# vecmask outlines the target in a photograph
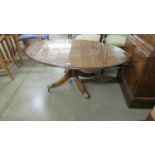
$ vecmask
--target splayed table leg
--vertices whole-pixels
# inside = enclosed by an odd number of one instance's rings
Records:
[[[84,86],[79,77],[79,74],[81,76],[80,72],[77,70],[68,70],[62,78],[48,86],[48,92],[53,88],[59,86],[63,84],[71,78],[73,77],[77,86],[78,87],[80,91],[86,99],[87,98],[89,97],[89,96]]]

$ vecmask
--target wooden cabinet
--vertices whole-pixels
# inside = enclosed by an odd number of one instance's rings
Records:
[[[149,35],[129,35],[127,39],[127,43],[126,44],[125,49],[131,56],[131,60],[128,66],[122,67],[119,72],[119,76],[121,81],[121,87],[128,105],[129,107],[134,108],[149,108],[153,107],[154,104],[155,106],[155,49],[154,51],[155,43],[155,35],[151,35],[147,34]]]

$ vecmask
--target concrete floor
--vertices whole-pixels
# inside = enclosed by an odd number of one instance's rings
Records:
[[[83,82],[91,96],[91,99],[84,99],[77,88],[75,84],[72,80],[59,87],[55,88],[49,93],[47,91],[47,85],[52,82],[60,78],[64,74],[64,70],[53,68],[47,67],[37,63],[25,57],[23,66],[19,68],[14,67],[12,71],[16,80],[10,81],[8,77],[0,77],[0,120],[41,120],[46,120],[61,121],[65,120],[72,121],[118,121],[126,120],[127,121],[140,120],[144,119],[149,112],[149,110],[141,109],[129,109],[126,104],[120,88],[119,84],[110,78],[109,77],[115,76],[115,71],[111,71],[107,70],[103,77],[99,76],[95,78],[91,79],[83,79]]]

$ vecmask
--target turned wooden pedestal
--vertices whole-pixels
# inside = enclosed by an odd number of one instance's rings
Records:
[[[85,73],[81,71],[77,70],[70,70],[66,71],[65,75],[57,81],[48,86],[48,91],[52,90],[50,89],[61,85],[67,81],[71,78],[74,78],[74,80],[78,88],[85,98],[88,98],[89,96],[89,95],[85,87],[81,81],[79,77],[80,76],[84,77],[88,77],[95,76],[95,74],[93,73]]]

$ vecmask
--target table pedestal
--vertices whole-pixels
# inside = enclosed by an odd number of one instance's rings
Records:
[[[79,77],[80,76],[84,77],[88,77],[95,76],[95,74],[93,73],[85,73],[81,71],[77,70],[68,70],[62,78],[48,86],[48,93],[51,89],[52,88],[53,88],[61,85],[67,81],[71,78],[74,78],[76,84],[80,91],[86,99],[87,97],[88,99],[89,95],[85,87],[81,81]]]

